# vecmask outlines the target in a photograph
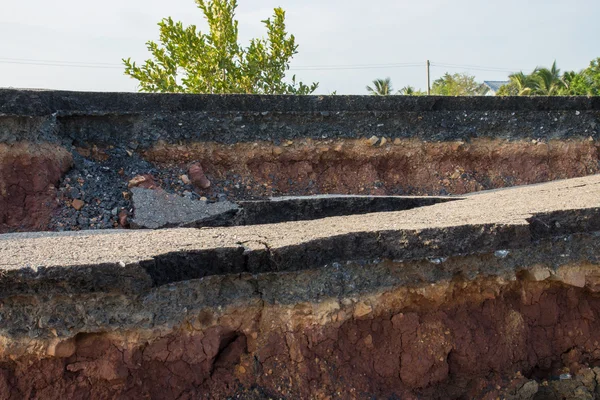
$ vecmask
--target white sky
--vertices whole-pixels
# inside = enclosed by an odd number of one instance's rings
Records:
[[[288,31],[296,36],[299,52],[291,63],[292,68],[304,66],[418,63],[423,66],[404,68],[339,69],[327,70],[296,70],[297,78],[307,83],[314,81],[321,82],[317,93],[366,94],[365,86],[376,78],[391,77],[395,90],[407,85],[425,89],[425,59],[432,60],[432,80],[446,72],[470,72],[480,80],[504,80],[509,72],[477,70],[471,67],[451,68],[435,66],[436,63],[530,70],[539,65],[549,66],[555,58],[561,70],[578,70],[587,66],[590,60],[600,56],[600,0],[371,0],[239,0],[238,16],[241,42],[266,34],[261,20],[271,16],[273,8],[279,6],[286,10]],[[136,82],[123,74],[122,68],[85,68],[7,63],[11,59],[51,60],[65,62],[106,63],[118,67],[122,57],[141,62],[148,57],[144,42],[158,37],[157,22],[167,16],[204,28],[203,16],[193,0],[53,0],[0,0],[0,87],[15,87],[102,91],[136,91]]]

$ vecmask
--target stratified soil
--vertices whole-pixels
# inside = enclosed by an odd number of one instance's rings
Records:
[[[86,399],[131,398],[167,399],[284,398],[346,399],[399,398],[405,399],[516,398],[525,383],[534,380],[538,390],[551,387],[562,375],[571,377],[589,373],[589,368],[600,365],[600,298],[593,287],[573,287],[559,282],[519,280],[508,282],[497,279],[478,279],[469,283],[459,280],[421,288],[400,288],[358,300],[325,299],[320,303],[300,303],[293,305],[257,304],[191,315],[186,324],[166,335],[152,335],[142,332],[80,333],[73,339],[54,343],[47,358],[20,356],[0,363],[0,392],[8,399]],[[597,382],[593,373],[589,389],[579,380],[572,390],[580,389],[569,398],[576,399],[584,391],[593,397]]]
[[[5,156],[0,156],[0,187],[5,188],[0,199],[6,205],[0,214],[0,232],[43,230],[58,230],[103,229],[127,226],[126,220],[132,216],[133,210],[128,182],[139,175],[150,177],[159,188],[195,199],[205,198],[210,201],[255,199],[283,195],[338,194],[403,195],[439,195],[456,194],[584,176],[600,172],[598,144],[589,140],[572,140],[544,142],[479,139],[468,142],[429,142],[417,140],[393,140],[379,137],[370,142],[364,139],[286,141],[279,145],[263,142],[231,144],[195,143],[184,145],[157,144],[154,148],[137,153],[118,147],[73,148],[70,155],[65,148],[52,145],[36,145],[24,143],[3,146]],[[206,189],[195,187],[188,181],[188,168],[195,163],[200,163],[211,185]],[[65,175],[73,158],[73,168]],[[75,207],[74,199],[83,202]]]
[[[23,142],[9,145],[0,143],[0,233],[15,230],[47,230],[53,213],[59,206],[57,199],[57,187],[61,178],[70,168],[72,164],[71,153],[62,147],[50,144],[36,144]]]
[[[238,179],[232,186],[237,185],[258,196],[288,193],[303,194],[335,193],[344,194],[391,194],[424,195],[462,194],[482,190],[537,183],[592,174],[600,171],[597,143],[587,140],[551,141],[547,142],[476,139],[470,142],[429,142],[418,140],[408,140],[375,138],[377,142],[373,145],[365,140],[334,140],[314,141],[309,139],[296,142],[288,141],[279,146],[266,143],[241,143],[230,145],[199,143],[182,146],[159,145],[142,153],[145,159],[167,165],[179,162],[200,161],[210,178],[218,182],[234,178]],[[227,190],[236,191],[228,185]]]

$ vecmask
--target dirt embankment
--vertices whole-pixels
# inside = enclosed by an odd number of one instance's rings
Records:
[[[335,193],[346,194],[457,194],[599,173],[600,103],[595,97],[538,97],[332,96],[275,96],[94,93],[0,89],[0,187],[9,188],[1,194],[0,231],[109,229],[127,226],[134,212],[128,182],[143,176],[148,185],[195,200],[217,201],[251,199],[275,195]],[[58,208],[48,203],[49,195],[39,195],[42,184],[57,187]],[[192,185],[191,163],[206,174],[200,187]],[[67,151],[73,159],[73,168],[63,175],[69,164]]]
[[[207,173],[216,183],[235,193],[237,188],[247,190],[251,196],[329,193],[352,194],[397,194],[420,195],[461,194],[489,189],[544,182],[593,174],[600,171],[598,145],[592,140],[544,141],[530,140],[511,141],[487,139],[475,139],[469,142],[433,142],[375,137],[371,139],[347,140],[315,140],[287,141],[279,146],[267,143],[241,143],[230,145],[211,143],[199,143],[179,146],[162,144],[142,153],[145,159],[166,166],[173,164],[199,161]]]
[[[71,339],[50,338],[46,341],[29,342],[29,355],[12,356],[0,363],[0,392],[7,398],[90,398],[95,399],[119,397],[164,399],[227,398],[354,398],[358,399],[383,398],[487,398],[528,399],[564,391],[570,399],[591,398],[599,393],[599,378],[592,369],[600,365],[600,298],[598,294],[598,273],[588,265],[570,265],[559,271],[558,278],[548,279],[548,270],[526,273],[514,280],[499,278],[457,279],[440,283],[390,289],[351,298],[324,298],[319,302],[272,303],[257,294],[243,304],[216,309],[189,310],[184,323],[166,331],[133,330],[104,333],[80,333]],[[83,296],[76,299],[54,298],[49,306],[76,307],[74,301],[85,305],[129,302],[134,312],[136,300],[110,296]],[[168,291],[198,292],[198,285],[183,283],[148,294],[144,301],[151,305],[154,296],[166,296]],[[40,306],[35,298],[11,299],[12,308],[25,301],[34,314]],[[251,277],[240,280],[225,279],[219,284],[243,286],[250,283]],[[298,283],[312,277],[291,274],[270,280],[289,279]],[[31,355],[33,347],[47,355]],[[39,320],[42,326],[53,321]]]
[[[135,152],[112,146],[104,148],[96,146],[72,149],[72,154],[63,147],[51,144],[20,143],[0,146],[0,232],[46,230],[72,230],[123,227],[134,212],[129,181],[140,176],[149,177],[154,187],[196,199],[205,198],[210,201],[257,199],[270,196],[324,194],[418,195],[462,194],[482,190],[537,183],[598,173],[600,169],[598,144],[592,140],[538,141],[514,141],[479,139],[468,142],[438,142],[377,138],[378,139],[315,140],[307,139],[283,142],[280,146],[264,142],[240,143],[235,144],[195,143],[184,145],[158,144],[151,149]],[[189,166],[194,163],[202,167],[210,183],[208,188],[195,187],[189,180]]]
[[[72,167],[72,158],[70,153],[62,147],[50,144],[36,144],[24,142],[9,145],[0,143],[0,233],[13,230],[47,230],[53,213],[59,206],[57,195],[57,188],[62,177]]]
[[[239,398],[355,398],[498,399],[593,398],[599,395],[600,353],[600,253],[599,175],[526,187],[477,194],[457,200],[402,211],[346,216],[276,224],[217,228],[15,234],[0,236],[0,398],[152,398],[156,399]]]

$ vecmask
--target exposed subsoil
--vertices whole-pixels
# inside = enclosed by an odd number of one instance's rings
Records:
[[[358,300],[344,299],[339,302],[325,299],[319,304],[299,303],[294,305],[258,304],[227,309],[219,317],[216,310],[190,316],[187,323],[168,334],[142,340],[143,332],[81,333],[72,339],[54,344],[50,358],[18,357],[0,363],[0,392],[10,399],[34,398],[53,399],[150,398],[154,399],[241,398],[329,398],[446,399],[472,398],[543,399],[580,399],[597,397],[600,369],[590,370],[600,365],[600,299],[595,286],[575,287],[558,282],[521,279],[510,283],[498,278],[442,283],[424,288],[400,288]]]
[[[53,213],[59,206],[57,199],[57,188],[61,178],[70,168],[72,164],[72,155],[62,147],[50,144],[34,144],[21,142],[12,145],[0,144],[0,233],[13,230],[47,230]]]
[[[588,175],[600,172],[598,146],[594,141],[578,140],[539,142],[480,139],[469,142],[432,142],[375,138],[371,140],[313,140],[287,141],[278,146],[262,142],[233,144],[201,143],[182,145],[161,144],[140,153],[118,147],[73,148],[70,155],[63,147],[22,143],[2,146],[0,185],[3,189],[1,199],[0,232],[42,230],[58,230],[103,229],[127,226],[133,212],[128,182],[139,176],[148,177],[154,187],[194,199],[212,201],[259,199],[271,196],[324,194],[411,195],[437,195],[458,194]],[[210,183],[207,189],[196,187],[189,180],[189,166],[195,163],[201,165]]]
[[[279,146],[263,143],[240,143],[232,145],[222,145],[211,143],[200,143],[183,146],[159,145],[142,153],[145,159],[167,165],[176,162],[200,161],[205,171],[218,181],[226,180],[231,177],[252,194],[260,196],[285,193],[306,194],[326,193],[392,195],[431,195],[462,194],[482,190],[543,182],[592,174],[600,171],[597,144],[591,140],[542,142],[537,140],[511,142],[502,140],[480,139],[469,142],[429,142],[417,140],[396,140],[375,137],[378,141],[358,140],[288,141]]]

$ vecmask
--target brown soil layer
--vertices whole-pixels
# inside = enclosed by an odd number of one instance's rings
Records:
[[[71,154],[64,148],[50,144],[36,144],[24,142],[20,142],[12,145],[0,143],[0,232],[24,230],[46,230],[53,211],[58,205],[56,198],[56,186],[64,173],[69,170],[72,164]]]
[[[191,194],[195,200],[205,197],[212,201],[227,199],[231,201],[281,195],[336,194],[407,195],[461,194],[478,191],[589,175],[600,172],[598,144],[588,140],[572,140],[544,142],[479,139],[468,142],[429,142],[418,140],[384,140],[380,137],[374,146],[364,139],[287,141],[278,146],[268,142],[242,143],[233,144],[201,143],[174,145],[160,144],[151,149],[136,154],[112,147],[76,148],[72,156],[65,148],[55,145],[23,142],[0,146],[0,232],[111,228],[120,226],[116,219],[120,212],[130,217],[133,209],[127,183],[141,174],[150,175],[157,186],[180,195]],[[188,166],[199,162],[211,185],[204,189],[185,182]],[[72,159],[78,160],[71,171],[60,180],[73,164]]]
[[[4,398],[82,399],[135,398],[167,399],[226,398],[237,395],[241,398],[404,398],[507,398],[530,379],[550,383],[564,373],[579,374],[589,373],[588,367],[600,366],[600,301],[596,266],[587,264],[562,266],[552,278],[542,268],[517,275],[517,279],[483,278],[467,281],[460,279],[421,286],[395,288],[355,298],[326,298],[319,301],[287,305],[258,301],[188,314],[185,324],[168,331],[138,331],[103,333],[80,333],[71,339],[42,342],[28,341],[29,355],[4,354],[0,369],[0,392]],[[74,300],[54,299],[65,307]],[[11,301],[30,301],[33,308],[38,300],[22,298]],[[43,358],[33,355],[33,349],[48,354]],[[80,298],[80,304],[91,304],[92,299]]]
[[[229,145],[213,143],[198,143],[178,146],[161,144],[142,153],[147,160],[165,165],[199,161],[209,177],[219,185],[235,176],[235,184],[251,195],[260,196],[291,193],[308,194],[330,193],[349,194],[401,194],[420,195],[461,194],[489,189],[544,182],[593,174],[600,171],[597,144],[589,140],[552,141],[547,142],[476,139],[470,142],[429,142],[417,140],[380,139],[374,146],[365,140],[315,140],[288,141],[279,146],[268,143],[240,143]]]

